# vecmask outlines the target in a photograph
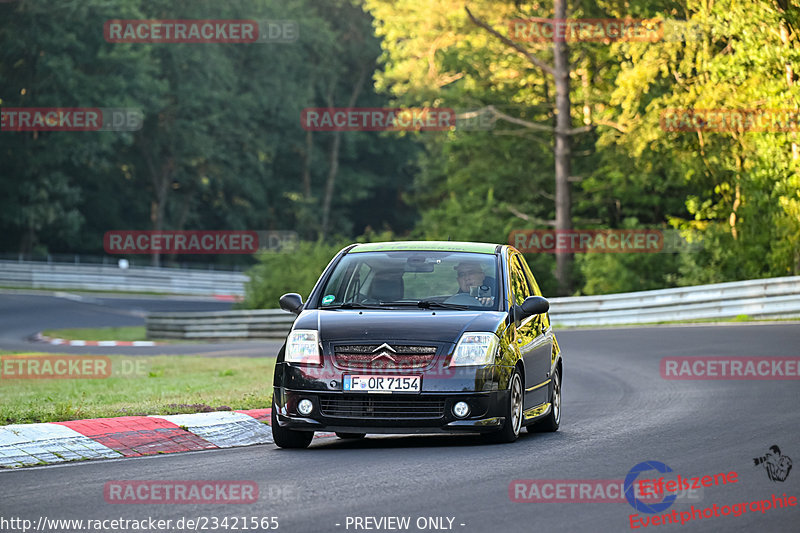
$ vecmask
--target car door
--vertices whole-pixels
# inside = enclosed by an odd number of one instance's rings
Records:
[[[525,365],[525,391],[523,408],[528,409],[539,405],[547,401],[547,381],[549,376],[552,345],[545,334],[543,315],[535,315],[523,318],[516,326],[516,342]],[[535,295],[534,285],[528,281],[524,268],[524,259],[517,253],[513,253],[509,260],[510,280],[515,305],[520,305],[529,296]]]
[[[538,329],[540,329],[546,341],[550,347],[550,363],[546,377],[549,379],[555,363],[556,355],[559,351],[558,345],[550,323],[549,314],[545,313],[539,316],[541,322]],[[520,254],[520,260],[527,279],[532,289],[534,295],[544,297],[536,281],[534,276],[527,263]]]

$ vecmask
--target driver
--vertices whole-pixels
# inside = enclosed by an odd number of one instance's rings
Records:
[[[465,293],[473,296],[480,301],[482,305],[487,306],[492,305],[494,298],[491,294],[493,294],[493,278],[488,278],[483,271],[479,262],[475,261],[463,261],[453,268],[457,271],[457,280],[459,287],[457,294]]]

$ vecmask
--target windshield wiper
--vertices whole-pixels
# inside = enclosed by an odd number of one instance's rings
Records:
[[[378,305],[373,305],[363,304],[355,302],[349,302],[340,304],[322,306],[318,309],[379,309],[382,307]]]
[[[390,306],[411,306],[426,309],[435,308],[459,310],[466,310],[470,308],[469,306],[458,304],[453,304],[424,300],[412,302],[381,302],[381,305]]]

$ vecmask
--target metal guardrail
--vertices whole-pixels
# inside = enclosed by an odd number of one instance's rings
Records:
[[[9,287],[78,290],[95,290],[149,292],[168,294],[215,295],[233,295],[240,296],[244,294],[244,285],[250,278],[242,273],[232,272],[144,267],[133,267],[122,269],[117,266],[104,265],[32,262],[20,261],[0,261],[0,286]]]
[[[630,324],[705,319],[721,319],[747,315],[753,318],[787,318],[800,317],[800,276],[795,276],[656,290],[598,296],[551,298],[551,320],[555,325],[576,326]]]
[[[146,316],[147,338],[200,340],[247,339],[277,339],[286,337],[296,317],[294,314],[280,310],[233,310],[235,311],[206,312],[154,313]]]
[[[747,281],[598,296],[551,298],[551,322],[557,326],[579,326],[629,324],[682,320],[734,318],[742,314],[755,318],[779,318],[800,317],[800,276]],[[152,314],[147,317],[147,330],[149,338],[198,339],[283,339],[290,329],[296,315],[279,310],[252,310],[203,313],[166,313]]]

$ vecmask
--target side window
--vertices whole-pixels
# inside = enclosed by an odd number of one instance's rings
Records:
[[[359,294],[363,294],[365,286],[370,282],[370,267],[365,263],[358,263],[352,267],[343,275],[343,279],[332,281],[331,288],[335,290],[337,296],[336,301],[347,302],[359,301]]]
[[[346,280],[350,278],[353,270],[351,265],[348,269],[337,269],[332,278],[328,280],[325,289],[326,293],[322,295],[323,306],[326,303],[333,303],[328,301],[332,295],[336,301],[341,302],[346,283]]]
[[[528,283],[532,290],[530,295],[542,296],[542,294],[529,267],[527,263],[521,255],[515,256],[519,261],[521,265]],[[550,315],[544,314],[542,319],[542,323],[545,329],[549,328],[550,325],[549,316]]]
[[[524,272],[519,262],[518,256],[514,256],[510,257],[510,280],[513,300],[516,305],[521,305],[527,296],[531,295],[530,289],[527,282]]]
[[[517,256],[518,260],[519,259],[528,282],[532,290],[532,295],[542,296],[542,294],[529,267],[527,263],[522,256]]]

